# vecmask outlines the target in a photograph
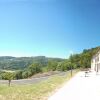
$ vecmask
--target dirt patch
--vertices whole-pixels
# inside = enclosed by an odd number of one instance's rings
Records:
[[[51,72],[40,73],[35,75],[29,78],[37,78],[49,76],[61,73],[58,71],[49,71]]]

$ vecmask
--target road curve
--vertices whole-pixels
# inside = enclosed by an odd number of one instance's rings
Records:
[[[47,76],[44,77],[44,76],[37,78],[26,79],[14,80],[11,81],[11,84],[20,84],[18,85],[31,84],[37,83],[43,81],[44,81],[53,76],[56,75],[62,76],[67,75],[67,72],[60,72],[55,74]],[[0,84],[8,84],[8,81],[6,80],[0,80]]]

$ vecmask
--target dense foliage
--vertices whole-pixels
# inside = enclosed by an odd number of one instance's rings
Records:
[[[73,67],[75,68],[79,67],[84,68],[90,68],[91,66],[91,60],[94,54],[95,55],[100,49],[100,47],[95,47],[97,48],[87,49],[88,50],[84,49],[82,53],[78,54],[75,54],[71,55],[69,59]]]
[[[79,54],[76,54],[70,55],[69,59],[52,58],[48,58],[44,56],[34,57],[22,57],[18,58],[14,57],[0,57],[0,68],[3,69],[10,69],[12,70],[17,69],[17,71],[13,72],[12,71],[13,75],[13,77],[11,73],[12,79],[19,79],[31,77],[33,75],[37,73],[48,71],[53,71],[57,70],[60,71],[64,71],[72,69],[81,68],[90,68],[91,64],[91,59],[94,54],[100,50],[100,47],[95,47],[97,48],[87,49],[83,50],[83,52]],[[0,78],[3,79],[7,79],[10,78],[6,76],[9,76],[9,73],[1,70],[0,74]]]

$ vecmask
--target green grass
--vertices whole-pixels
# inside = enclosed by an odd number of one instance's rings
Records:
[[[0,85],[0,100],[47,100],[47,97],[50,96],[53,91],[58,88],[65,82],[71,78],[70,75],[70,73],[68,73],[67,76],[59,76],[57,75],[52,77],[45,81],[41,82],[37,84],[27,85],[13,85],[10,87],[9,87],[6,85]],[[77,71],[76,70],[72,73],[75,74]]]

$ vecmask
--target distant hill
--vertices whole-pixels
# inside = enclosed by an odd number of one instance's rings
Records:
[[[30,64],[35,63],[41,63],[44,68],[47,64],[49,60],[51,60],[59,62],[64,60],[65,59],[55,58],[50,58],[43,56],[29,57],[19,57],[5,56],[0,56],[0,69],[9,70],[20,70],[28,67]]]

